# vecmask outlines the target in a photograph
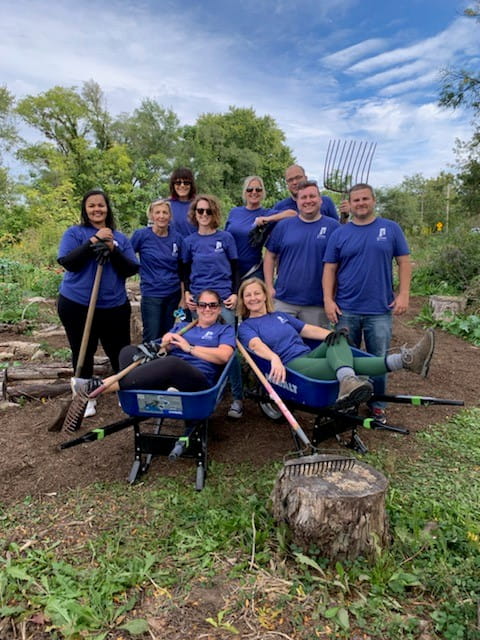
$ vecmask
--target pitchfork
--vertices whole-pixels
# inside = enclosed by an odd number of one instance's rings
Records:
[[[376,148],[376,143],[364,141],[346,140],[330,140],[328,144],[324,169],[324,176],[323,178],[324,186],[327,190],[342,194],[344,199],[350,188],[356,184],[361,183],[367,183],[370,170],[373,158]]]

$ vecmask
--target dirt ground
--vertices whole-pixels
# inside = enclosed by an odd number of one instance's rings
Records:
[[[133,460],[133,436],[129,428],[108,437],[108,444],[102,441],[85,444],[60,451],[59,445],[70,438],[69,434],[48,432],[48,427],[57,413],[61,397],[44,401],[29,400],[20,408],[11,408],[0,412],[0,446],[3,454],[0,488],[0,502],[10,504],[28,495],[40,495],[97,482],[127,479]],[[228,391],[210,423],[209,457],[217,461],[246,461],[259,466],[271,460],[281,460],[292,448],[292,441],[288,424],[274,423],[266,418],[253,400],[246,400],[243,420],[234,420],[226,417],[230,399]],[[462,400],[467,407],[478,406],[478,381],[476,377],[480,354],[479,349],[442,331],[437,331],[436,349],[429,377],[425,380],[403,371],[390,376],[388,392],[394,394],[410,394]],[[457,411],[457,407],[447,406],[411,407],[407,405],[390,405],[388,412],[389,424],[406,426],[411,432],[409,436],[397,437],[385,431],[362,431],[361,437],[370,450],[391,444],[398,453],[403,450],[407,456],[415,449],[415,432],[431,424],[443,421]],[[412,344],[421,336],[421,329],[410,323],[426,301],[419,298],[413,300],[408,316],[395,319],[393,349],[405,343]],[[96,417],[84,420],[79,434],[100,426],[104,426],[124,417],[114,394],[101,397]],[[149,474],[177,475],[180,469],[184,478],[185,464],[193,464],[188,460],[173,463],[163,456],[153,461]],[[314,416],[302,412],[297,418],[307,433],[311,433]],[[32,340],[27,336],[2,332],[0,340],[16,339]],[[51,338],[52,346],[66,346],[63,337]],[[338,446],[334,439],[325,443],[325,447]]]

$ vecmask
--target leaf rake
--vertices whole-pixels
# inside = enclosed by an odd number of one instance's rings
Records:
[[[377,146],[375,142],[348,140],[330,140],[328,144],[325,163],[323,180],[325,189],[338,193],[346,194],[353,185],[360,183],[367,183],[373,158]]]

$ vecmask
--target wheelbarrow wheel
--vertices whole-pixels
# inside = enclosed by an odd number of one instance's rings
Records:
[[[282,421],[283,417],[282,413],[275,404],[269,401],[259,401],[259,405],[262,411],[269,419],[273,421],[278,422]]]

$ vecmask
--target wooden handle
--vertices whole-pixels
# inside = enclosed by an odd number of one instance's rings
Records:
[[[108,383],[104,383],[92,392],[89,396],[90,399],[95,398],[101,394],[112,385],[120,380],[124,377],[131,371],[139,365],[142,364],[142,359],[139,359],[126,367],[116,374],[109,378]],[[179,331],[179,336],[185,333],[199,322],[197,318],[184,327]],[[163,344],[159,347],[162,348]]]
[[[103,271],[103,265],[97,263],[97,268],[90,298],[85,324],[75,372],[75,377],[80,377],[81,370],[83,366],[90,335],[92,323],[98,297],[99,289]]]
[[[302,441],[307,446],[313,446],[298,422],[268,381],[266,377],[237,338],[236,344],[238,348],[247,362],[259,379],[262,384],[268,392],[269,396],[276,404],[290,425],[295,431]]]

